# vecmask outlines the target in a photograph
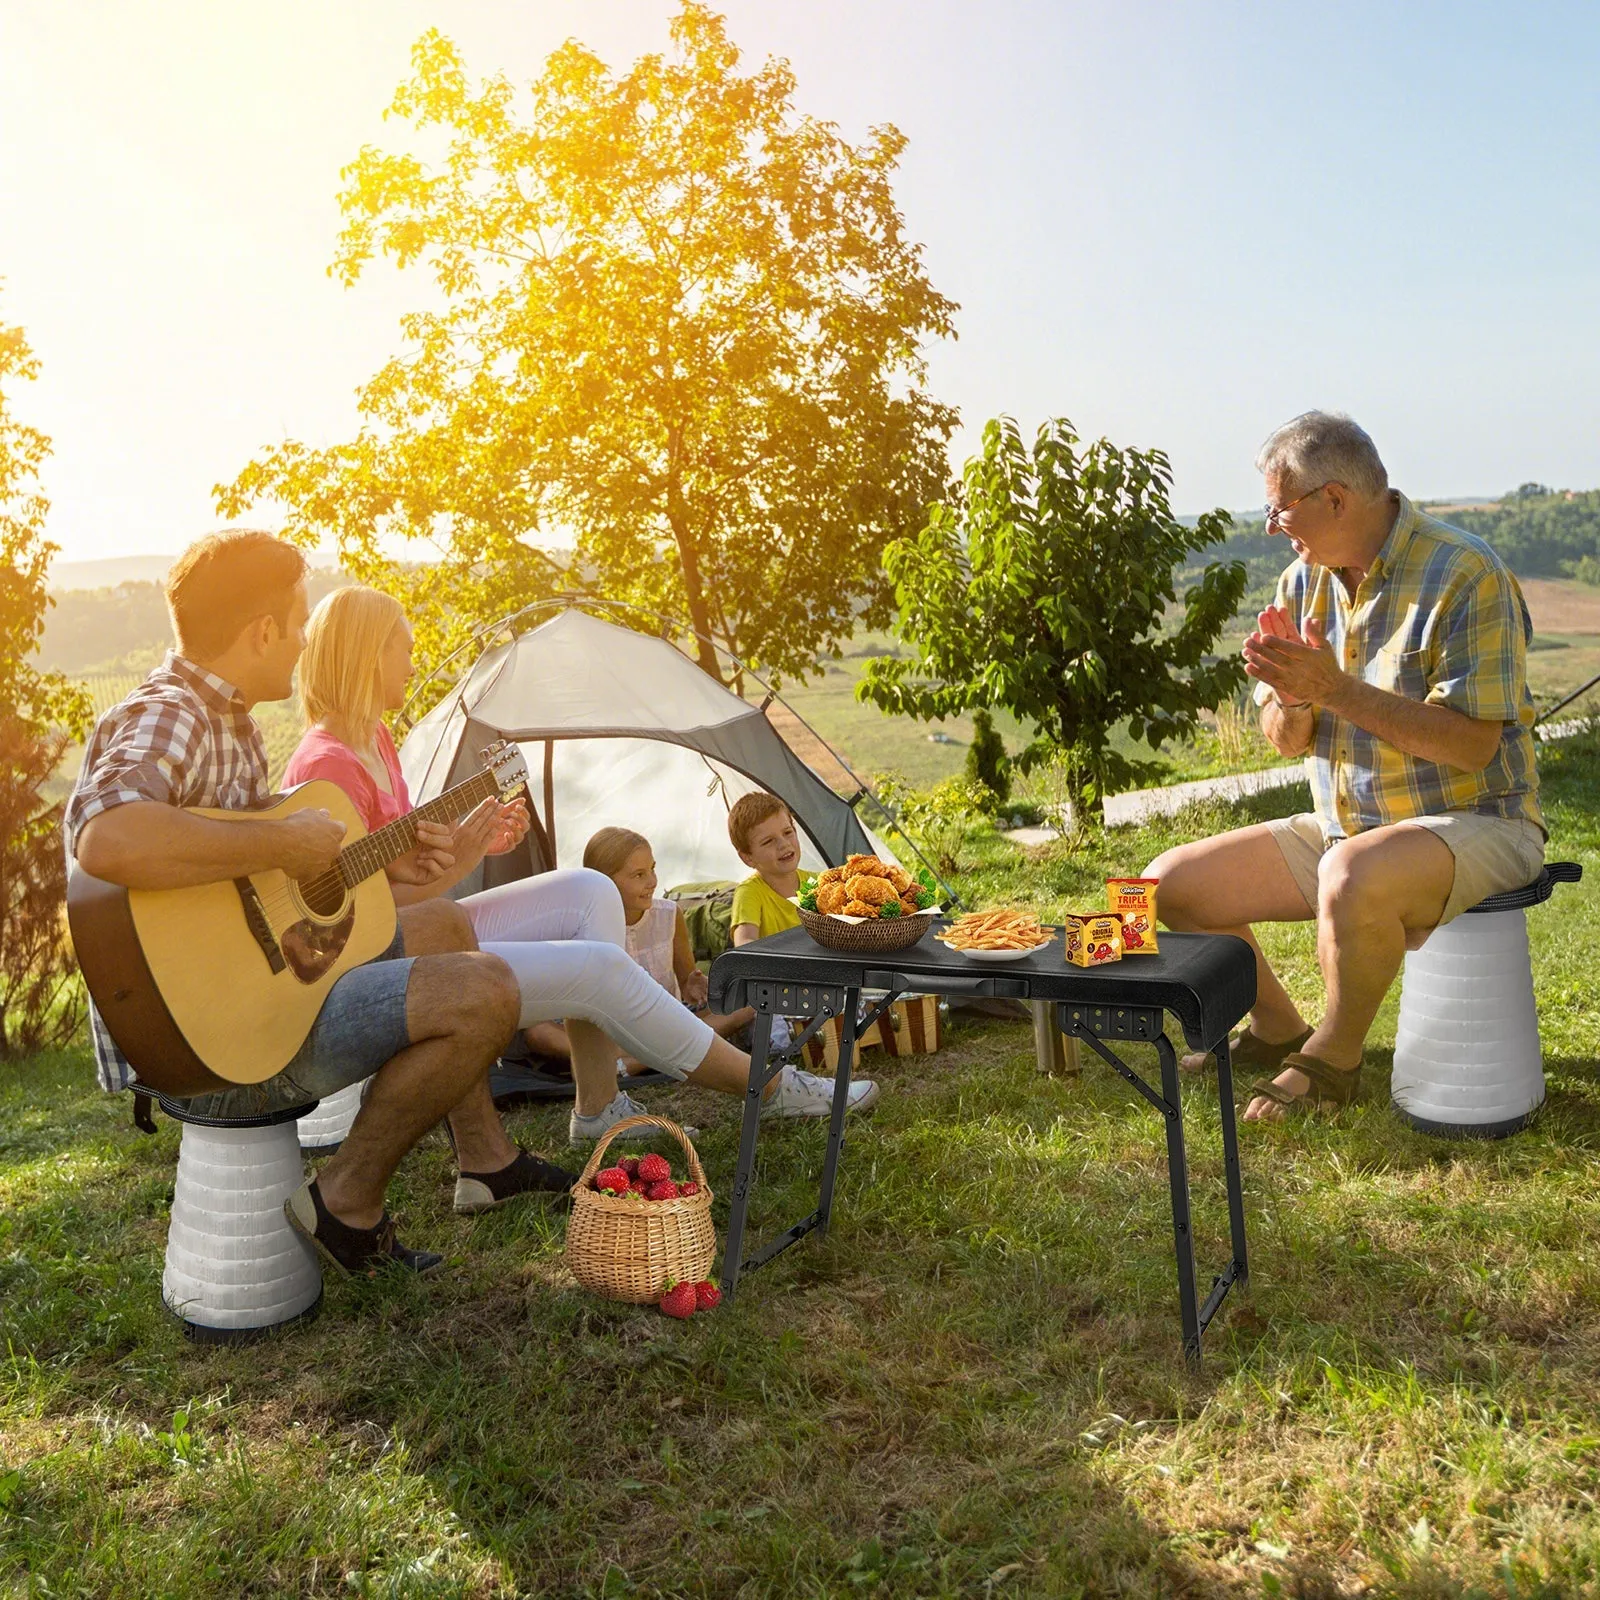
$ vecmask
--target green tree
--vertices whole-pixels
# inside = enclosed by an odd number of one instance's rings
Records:
[[[50,600],[45,586],[49,563],[57,548],[43,534],[49,506],[38,473],[51,448],[49,438],[16,418],[10,404],[16,384],[35,378],[39,367],[22,329],[0,323],[0,1057],[29,1054],[72,1033],[79,1016],[70,951],[64,933],[65,863],[60,840],[61,806],[45,802],[42,788],[54,772],[70,735],[82,736],[89,724],[90,706],[84,691],[60,674],[40,671],[32,662]]]
[[[924,391],[923,343],[951,333],[954,305],[933,290],[894,201],[890,180],[906,140],[885,124],[856,146],[794,108],[794,75],[781,60],[746,73],[718,15],[689,0],[672,20],[673,56],[645,55],[619,76],[576,41],[555,50],[529,93],[498,77],[473,87],[454,45],[435,31],[422,37],[390,113],[445,138],[442,166],[367,147],[344,173],[344,228],[333,271],[349,285],[380,255],[431,270],[441,305],[403,320],[409,346],[361,391],[362,428],[355,441],[319,451],[293,442],[267,449],[217,495],[226,516],[268,497],[287,506],[292,537],[332,536],[351,570],[373,573],[381,534],[441,545],[452,565],[417,602],[481,618],[499,598],[460,590],[455,575],[516,568],[523,588],[560,582],[528,555],[527,539],[568,534],[585,587],[662,612],[699,636],[699,663],[717,675],[716,644],[777,676],[806,673],[862,620],[879,626],[890,612],[880,559],[885,542],[912,529],[945,481],[944,448],[956,416]]]
[[[1190,554],[1223,540],[1231,521],[1221,509],[1204,514],[1192,529],[1175,519],[1169,507],[1170,467],[1161,451],[1122,450],[1103,439],[1083,448],[1065,418],[1045,422],[1030,449],[1009,417],[985,427],[983,446],[948,499],[934,506],[921,533],[891,544],[884,555],[900,608],[894,630],[914,651],[912,658],[871,660],[858,687],[858,697],[889,712],[935,720],[981,707],[1004,707],[1033,732],[1016,763],[1024,772],[1044,761],[1065,759],[1078,803],[1092,817],[1102,815],[1104,796],[1146,775],[1151,763],[1130,761],[1110,746],[1113,729],[1126,722],[1133,737],[1157,751],[1166,739],[1193,733],[1201,710],[1212,708],[1244,682],[1241,662],[1207,657],[1231,617],[1247,577],[1242,563],[1212,563],[1178,606],[1173,575]]]
[[[983,786],[998,802],[1004,802],[1010,794],[1009,761],[1002,738],[995,728],[991,714],[986,708],[981,707],[973,712],[973,737],[967,753],[964,774],[970,783]]]

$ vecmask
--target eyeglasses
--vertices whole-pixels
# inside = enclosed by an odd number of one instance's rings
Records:
[[[1328,480],[1323,484],[1302,494],[1294,500],[1278,508],[1268,505],[1263,507],[1265,514],[1267,531],[1271,532],[1275,526],[1281,527],[1285,516],[1303,501],[1331,486],[1335,480]]]

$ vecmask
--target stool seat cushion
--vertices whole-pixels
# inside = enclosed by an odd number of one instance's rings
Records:
[[[1571,862],[1554,862],[1546,864],[1533,882],[1520,888],[1501,892],[1487,897],[1467,910],[1467,914],[1478,913],[1491,913],[1508,910],[1523,909],[1542,903],[1550,898],[1559,883],[1580,881],[1583,873],[1582,864]]]

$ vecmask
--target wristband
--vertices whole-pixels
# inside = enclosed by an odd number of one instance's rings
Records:
[[[1286,702],[1274,688],[1273,693],[1281,709],[1288,710],[1309,708],[1311,704],[1309,700],[1297,702]]]

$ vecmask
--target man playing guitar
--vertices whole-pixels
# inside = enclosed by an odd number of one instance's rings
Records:
[[[165,585],[178,646],[138,689],[100,719],[64,818],[68,856],[93,877],[136,891],[182,888],[277,869],[304,880],[331,869],[344,842],[345,826],[323,810],[308,809],[283,818],[221,822],[186,808],[255,809],[268,799],[268,764],[252,705],[288,698],[309,614],[301,552],[266,533],[236,532],[204,538],[178,558]],[[494,1173],[496,1197],[567,1186],[567,1174],[516,1149],[501,1130],[486,1089],[487,1070],[518,1025],[519,988],[504,960],[477,950],[454,902],[430,900],[401,908],[396,938],[381,956],[345,973],[330,989],[305,1044],[282,1071],[263,1082],[193,1098],[187,1104],[202,1115],[251,1115],[304,1103],[373,1076],[364,1104],[341,1148],[286,1205],[291,1222],[345,1272],[370,1272],[387,1259],[423,1273],[443,1257],[401,1245],[384,1204],[387,1185],[405,1152],[464,1100],[495,1123],[475,1144],[496,1149],[510,1164]],[[451,828],[418,821],[418,847],[387,870],[399,882],[429,883],[450,865]],[[134,1074],[96,1010],[90,1011],[101,1086],[113,1091],[131,1086]]]

